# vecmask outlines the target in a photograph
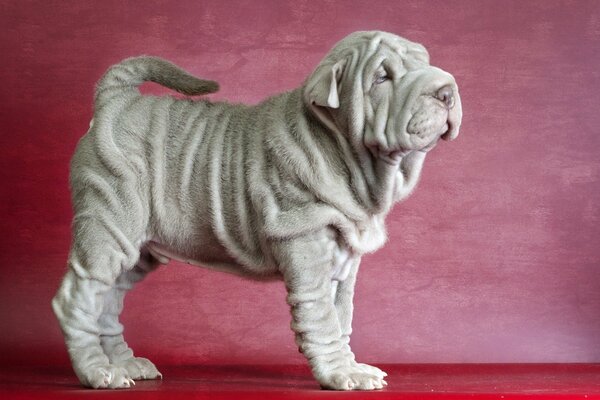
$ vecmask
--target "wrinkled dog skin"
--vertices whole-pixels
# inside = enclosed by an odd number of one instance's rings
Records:
[[[286,283],[296,341],[321,386],[332,390],[379,389],[386,385],[383,370],[356,362],[349,344],[354,286],[361,255],[380,249],[386,240],[384,220],[394,203],[407,197],[416,186],[426,154],[441,138],[449,140],[457,137],[461,120],[461,105],[456,82],[450,74],[430,65],[425,47],[385,32],[356,32],[338,43],[299,89],[274,96],[255,106],[141,95],[137,87],[145,81],[153,81],[190,96],[217,92],[217,83],[196,78],[166,61],[151,57],[131,58],[109,69],[97,86],[94,116],[89,130],[79,143],[71,163],[71,185],[74,210],[73,239],[65,277],[52,303],[62,329],[74,370],[83,385],[95,388],[127,388],[138,379],[153,379],[162,377],[152,362],[135,356],[124,340],[119,317],[126,291],[150,272],[173,259],[261,280],[280,279]]]

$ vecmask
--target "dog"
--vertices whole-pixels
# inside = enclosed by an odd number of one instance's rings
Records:
[[[463,110],[454,76],[430,65],[425,47],[389,33],[373,31],[352,33],[335,45],[301,87],[272,97],[253,107],[196,99],[140,95],[138,86],[148,80],[190,96],[217,92],[217,82],[198,79],[165,60],[153,57],[130,58],[110,68],[96,86],[94,115],[88,133],[81,138],[72,159],[70,179],[74,216],[68,270],[52,303],[63,333],[74,371],[83,385],[94,388],[128,388],[137,380],[163,378],[152,362],[135,356],[123,339],[123,327],[119,321],[125,293],[148,273],[173,259],[261,280],[280,279],[286,284],[296,342],[322,389],[369,390],[384,388],[386,373],[376,367],[356,362],[350,347],[354,284],[362,255],[380,249],[386,241],[385,218],[394,204],[409,196],[417,184],[426,155],[441,139],[452,140],[458,136]]]

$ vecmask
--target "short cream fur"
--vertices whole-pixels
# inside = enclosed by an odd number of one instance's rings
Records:
[[[285,281],[296,340],[321,387],[342,390],[383,388],[385,373],[378,368],[356,362],[350,346],[354,286],[361,256],[378,249],[386,242],[385,218],[393,204],[407,197],[416,186],[426,154],[440,138],[453,139],[458,135],[462,114],[457,85],[451,75],[430,65],[426,48],[389,33],[357,32],[338,42],[300,88],[270,98],[255,106],[141,95],[136,87],[148,80],[192,96],[218,91],[218,84],[193,77],[165,60],[151,57],[130,58],[110,68],[97,86],[93,121],[87,134],[80,140],[71,164],[71,183],[74,212],[72,245],[65,277],[52,303],[62,329],[74,370],[83,385],[95,388],[127,388],[136,380],[162,377],[155,366],[148,359],[135,357],[123,339],[123,327],[118,320],[126,291],[160,265],[175,259],[261,280],[278,279]]]

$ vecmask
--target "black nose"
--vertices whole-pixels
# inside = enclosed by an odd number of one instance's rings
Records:
[[[448,109],[451,109],[454,105],[454,93],[453,89],[451,85],[446,85],[441,88],[436,92],[435,97],[444,103]]]

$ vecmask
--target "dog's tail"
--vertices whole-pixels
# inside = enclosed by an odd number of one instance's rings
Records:
[[[213,93],[219,90],[219,86],[217,82],[209,80],[202,80],[190,74],[173,64],[161,58],[148,56],[143,56],[126,59],[118,64],[111,66],[98,83],[96,90],[96,102],[103,100],[116,95],[120,92],[131,91],[135,91],[139,94],[138,86],[147,81],[151,81],[184,94],[189,95],[199,95]]]

